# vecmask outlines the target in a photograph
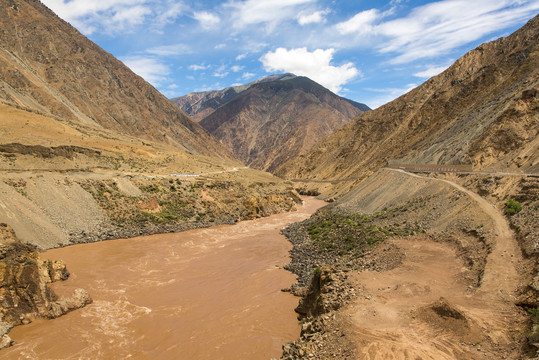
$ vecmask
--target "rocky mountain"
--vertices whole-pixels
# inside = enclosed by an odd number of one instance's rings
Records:
[[[539,172],[539,150],[538,125],[539,102],[537,91],[539,84],[539,17],[535,17],[512,35],[482,45],[463,56],[444,72],[432,78],[403,96],[375,110],[364,113],[318,144],[309,152],[287,162],[276,170],[276,174],[291,179],[338,180],[328,187],[337,188],[341,194],[390,161],[398,163],[425,164],[472,164],[474,169],[500,171]]]
[[[240,93],[244,91],[253,85],[260,83],[288,79],[295,77],[292,73],[267,76],[250,83],[238,86],[228,87],[224,89],[202,92],[195,92],[179,97],[170,100],[175,103],[188,115],[195,121],[199,122],[225,103],[229,102]]]
[[[236,157],[251,167],[271,171],[287,160],[307,151],[318,141],[333,132],[364,111],[354,105],[348,100],[338,96],[306,77],[286,77],[271,81],[265,81],[253,84],[229,101],[219,107],[199,123],[232,151]],[[369,109],[365,105],[362,109]]]
[[[70,25],[59,18],[38,0],[7,0],[0,2],[0,101],[5,104],[83,124],[95,126],[172,145],[191,152],[224,157],[230,157],[229,153],[209,136],[206,131],[187,117],[179,108],[121,62],[82,35]]]
[[[539,207],[539,60],[538,55],[539,15],[512,35],[480,46],[459,59],[449,69],[408,93],[378,109],[363,114],[318,144],[308,153],[284,164],[275,173],[297,179],[295,185],[335,199],[303,223],[294,224],[282,231],[294,245],[289,268],[299,276],[299,284],[289,290],[305,296],[297,310],[303,325],[300,339],[283,346],[283,360],[302,358],[313,351],[313,359],[390,359],[406,354],[411,358],[449,358],[536,359],[539,354],[539,221],[536,214]],[[457,165],[482,172],[467,170],[457,175],[446,169]],[[426,168],[442,170],[425,175]],[[414,167],[417,173],[407,171]]]

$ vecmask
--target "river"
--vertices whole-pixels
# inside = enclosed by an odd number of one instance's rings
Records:
[[[66,263],[71,275],[67,281],[52,284],[57,294],[69,294],[78,287],[88,290],[94,300],[93,304],[54,320],[36,320],[30,324],[14,328],[9,334],[16,343],[13,347],[0,351],[0,359],[164,359],[268,359],[280,356],[282,344],[299,337],[299,327],[294,309],[299,299],[280,291],[294,282],[296,276],[281,268],[289,262],[290,243],[278,231],[288,224],[305,219],[325,203],[308,197],[298,211],[239,223],[172,234],[164,234],[78,245],[48,251],[42,254],[42,258],[61,259]]]

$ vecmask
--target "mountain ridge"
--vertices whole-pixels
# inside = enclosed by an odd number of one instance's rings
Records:
[[[214,90],[190,93],[180,97],[170,99],[176,104],[188,115],[195,121],[199,122],[203,119],[208,116],[219,107],[230,101],[244,91],[257,84],[268,82],[291,79],[298,76],[291,73],[275,74],[264,77],[247,84],[229,87],[219,90]],[[354,106],[363,111],[367,111],[371,109],[366,105],[349,99],[343,98]]]
[[[218,108],[199,123],[233,152],[236,157],[247,165],[258,169],[271,171],[288,159],[309,150],[318,140],[328,135],[362,112],[348,101],[306,77],[295,77],[291,78],[260,82],[252,85]]]
[[[62,20],[38,0],[11,0],[0,3],[0,99],[3,103],[78,122],[121,132],[155,141],[173,144],[186,151],[229,158],[230,154],[209,136],[205,130],[191,120],[179,109],[152,86],[134,73],[121,62],[85,37],[68,23]]]

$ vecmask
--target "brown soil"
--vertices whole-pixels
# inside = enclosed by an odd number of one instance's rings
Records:
[[[534,350],[527,345],[526,336],[529,321],[526,312],[517,305],[519,292],[525,283],[528,260],[524,259],[515,237],[502,213],[492,204],[475,193],[451,181],[387,170],[377,175],[386,181],[380,182],[376,176],[371,185],[368,181],[353,194],[337,203],[332,211],[374,212],[385,206],[401,203],[413,197],[416,191],[430,198],[424,209],[412,209],[401,217],[407,221],[419,221],[427,233],[387,240],[383,245],[384,251],[370,251],[357,264],[372,264],[394,258],[397,266],[386,270],[366,266],[364,271],[349,271],[344,278],[337,277],[319,292],[329,300],[336,291],[353,295],[339,302],[340,310],[332,310],[314,319],[309,318],[300,340],[286,346],[284,359],[303,358],[326,359],[336,358],[343,359],[525,359],[533,357]],[[385,200],[375,196],[378,190],[388,195]],[[371,188],[376,183],[381,189]],[[485,244],[473,246],[473,242]]]

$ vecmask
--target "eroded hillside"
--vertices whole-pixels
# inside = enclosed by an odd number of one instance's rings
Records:
[[[473,164],[475,169],[500,171],[537,172],[539,153],[538,123],[539,51],[537,46],[539,34],[539,18],[536,17],[514,34],[480,46],[459,59],[449,68],[403,96],[377,109],[363,114],[317,145],[308,153],[286,163],[277,170],[276,174],[291,179],[326,180],[339,180],[334,184],[306,183],[309,188],[317,187],[327,193],[331,192],[330,188],[337,189],[336,194],[342,194],[390,161],[417,164]]]
[[[191,93],[183,96],[171,99],[171,101],[178,105],[181,109],[195,121],[199,122],[212,113],[221,106],[232,100],[242,92],[254,85],[259,83],[293,78],[295,75],[287,73],[288,74],[276,75],[272,75],[262,78],[250,83],[243,85],[229,87],[221,90],[217,90]]]
[[[192,121],[176,106],[149,84],[118,60],[82,35],[70,25],[61,19],[37,0],[7,0],[0,2],[0,99],[2,103],[88,125],[93,125],[150,140],[171,144],[184,150],[202,154],[230,158],[230,154],[216,142],[197,124]]]

